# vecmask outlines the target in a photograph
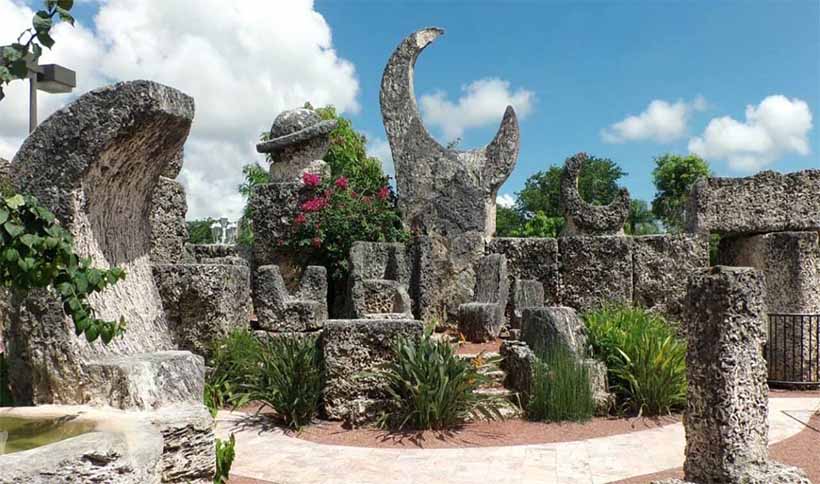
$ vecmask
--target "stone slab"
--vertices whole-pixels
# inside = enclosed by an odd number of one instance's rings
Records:
[[[820,231],[820,170],[813,169],[784,174],[766,171],[744,178],[726,178],[712,177],[699,180],[692,188],[687,208],[687,221],[688,231],[698,233],[718,233],[722,235],[739,235],[783,231]]]
[[[503,254],[507,259],[508,277],[511,285],[515,278],[537,280],[543,285],[545,305],[555,305],[560,303],[560,270],[558,244],[558,239],[548,238],[493,238],[487,242],[487,253]]]

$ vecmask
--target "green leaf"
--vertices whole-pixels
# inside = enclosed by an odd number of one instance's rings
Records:
[[[5,229],[14,239],[24,232],[24,227],[14,223],[12,221],[7,221],[2,225]]]
[[[3,253],[3,257],[7,262],[12,263],[16,262],[19,258],[19,253],[16,249],[12,248],[7,248]]]
[[[28,68],[25,60],[20,59],[13,62],[9,64],[9,70],[12,76],[13,76],[17,79],[24,79],[28,77]]]
[[[88,291],[88,281],[84,274],[78,274],[75,280],[75,284],[77,292],[81,294],[86,294]]]
[[[6,204],[12,209],[17,209],[25,204],[25,200],[23,196],[19,194],[13,196],[5,199]]]
[[[57,0],[56,4],[59,8],[67,11],[72,9],[74,4],[74,0]]]
[[[47,11],[39,10],[34,16],[32,20],[32,24],[39,37],[39,33],[47,33],[51,28],[53,23],[50,15]]]
[[[57,285],[57,290],[63,297],[67,297],[74,293],[74,288],[72,284],[68,282],[64,282]]]
[[[37,38],[40,43],[46,47],[50,49],[54,44],[55,42],[48,33],[49,32],[38,32],[37,34]]]
[[[67,22],[73,26],[75,21],[72,15],[67,10],[60,7],[56,7],[58,8],[56,10],[59,16],[61,21]]]
[[[7,210],[0,208],[0,224],[1,224],[5,223],[8,219],[9,218],[9,214],[8,210]]]
[[[32,53],[34,57],[35,60],[39,60],[42,54],[42,48],[38,43],[37,45],[36,43],[32,45]]]
[[[30,248],[34,246],[37,241],[37,237],[31,234],[25,233],[27,234],[23,234],[20,238],[20,242]]]
[[[97,325],[92,323],[86,328],[85,333],[86,340],[90,343],[96,340],[98,336],[99,332]]]

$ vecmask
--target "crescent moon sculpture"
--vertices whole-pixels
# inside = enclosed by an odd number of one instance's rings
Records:
[[[445,148],[430,135],[423,124],[414,95],[413,76],[416,60],[424,48],[445,32],[439,28],[426,28],[413,33],[402,41],[389,59],[382,78],[380,97],[381,111],[395,166],[400,209],[407,224],[425,233],[432,231],[444,235],[479,231],[490,237],[495,232],[495,200],[499,186],[509,177],[518,156],[520,136],[517,119],[512,106],[507,107],[495,138],[484,148],[462,151]]]
[[[600,235],[623,234],[623,228],[629,214],[630,202],[630,196],[627,189],[622,188],[616,197],[610,204],[603,206],[593,205],[583,200],[578,190],[578,177],[582,168],[588,157],[585,153],[579,153],[566,160],[560,186],[560,201],[562,210],[566,218],[566,226],[563,235]]]

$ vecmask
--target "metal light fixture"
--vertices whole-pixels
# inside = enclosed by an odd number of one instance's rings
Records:
[[[76,73],[68,68],[55,64],[39,65],[29,57],[28,62],[30,89],[30,133],[34,130],[38,124],[37,117],[37,91],[39,90],[50,93],[70,93],[76,86]]]

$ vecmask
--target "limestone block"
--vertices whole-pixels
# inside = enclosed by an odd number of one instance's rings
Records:
[[[353,305],[353,315],[357,318],[376,318],[380,315],[391,314],[404,314],[403,319],[412,318],[412,304],[405,286],[398,281],[379,279],[367,279],[356,282],[352,289],[350,300]]]
[[[150,218],[151,238],[151,263],[181,263],[185,257],[185,243],[188,237],[187,226],[185,220],[187,205],[184,189],[180,183],[168,178],[160,177],[152,197]]]
[[[324,356],[326,376],[326,384],[323,392],[324,412],[329,419],[340,419],[355,424],[371,421],[380,411],[385,410],[386,399],[384,383],[382,379],[367,372],[376,372],[384,364],[393,358],[392,344],[398,338],[415,338],[421,336],[423,329],[422,322],[413,320],[330,320],[325,325],[320,338],[320,343]]]
[[[250,269],[244,265],[216,264],[169,264],[153,266],[153,275],[161,297],[171,333],[176,343],[180,348],[205,356],[209,355],[214,343],[235,329],[248,328],[252,309],[250,283]]]
[[[212,484],[216,461],[213,428],[213,421],[207,408],[201,404],[195,405],[179,405],[150,413],[150,422],[161,434],[163,441],[163,452],[159,467],[163,483],[187,483]]]
[[[512,308],[511,315],[511,327],[518,329],[521,327],[521,321],[523,317],[523,309],[530,307],[539,307],[544,305],[544,290],[543,285],[538,281],[521,279],[515,278],[512,288],[512,294],[510,299]]]
[[[806,482],[800,471],[768,461],[768,407],[766,379],[766,363],[763,358],[762,349],[765,339],[766,302],[764,274],[754,269],[717,266],[695,272],[689,279],[685,314],[688,331],[687,371],[688,379],[687,409],[684,421],[687,441],[684,469],[686,480],[700,483],[717,482],[739,483],[752,482]],[[795,480],[772,480],[784,475],[797,476]]]
[[[252,193],[249,202],[252,209],[252,220],[254,237],[253,250],[253,256],[257,266],[277,264],[288,258],[280,251],[281,244],[289,237],[292,218],[298,213],[300,205],[306,199],[302,183],[289,182],[291,183],[273,183],[259,186]]]
[[[476,302],[463,304],[459,307],[458,326],[459,333],[468,341],[477,343],[491,341],[498,337],[504,325],[504,306],[497,303],[483,303]]]
[[[554,305],[559,303],[560,276],[558,240],[553,238],[493,238],[487,244],[487,253],[503,254],[507,258],[508,278],[511,286],[515,278],[539,281],[543,285],[544,299],[543,304]],[[508,312],[512,309],[508,305]]]
[[[615,405],[615,395],[609,392],[607,374],[607,367],[604,362],[591,358],[587,358],[581,361],[587,370],[589,379],[595,405],[595,414],[599,416],[605,416],[609,414],[609,410]]]
[[[631,303],[633,296],[633,286],[632,243],[631,238],[618,236],[582,237],[559,237],[559,248],[562,286],[561,291],[561,304],[583,312],[609,303]]]
[[[250,265],[252,257],[251,249],[245,246],[230,244],[186,244],[186,252],[190,254],[196,263],[222,263]],[[215,262],[219,259],[226,259],[228,262]],[[236,260],[240,258],[243,262]]]
[[[588,157],[585,153],[579,153],[566,160],[560,183],[560,204],[565,217],[566,223],[563,235],[622,235],[624,225],[629,214],[630,204],[629,192],[624,187],[620,190],[616,198],[610,204],[603,206],[594,205],[584,200],[578,190],[578,177]]]
[[[523,314],[520,340],[525,342],[533,351],[537,355],[545,354],[553,344],[561,344],[579,358],[583,358],[587,352],[587,330],[585,325],[574,309],[567,307],[534,307],[524,309]]]
[[[478,232],[472,232],[461,235],[445,236],[434,235],[415,237],[411,247],[413,269],[411,280],[410,295],[414,303],[414,314],[425,320],[441,317],[455,321],[458,316],[459,305],[473,301],[476,278],[476,265],[483,256],[485,242],[482,234]]]
[[[409,284],[410,280],[411,268],[407,259],[407,247],[402,243],[359,242],[353,244],[350,251],[351,274],[357,279],[380,279],[397,281],[405,285]]]
[[[504,340],[501,344],[499,353],[502,358],[500,366],[505,373],[504,386],[519,394],[521,401],[525,403],[528,401],[533,379],[533,371],[535,359],[535,355],[526,343],[522,341],[510,340]]]
[[[13,183],[18,190],[32,194],[72,233],[78,254],[91,258],[94,264],[103,267],[115,265],[124,268],[127,278],[89,299],[99,318],[112,320],[124,317],[127,323],[127,332],[107,345],[97,342],[90,344],[74,335],[72,320],[65,315],[56,295],[48,291],[33,291],[27,299],[17,301],[8,330],[12,381],[15,395],[21,402],[42,403],[78,403],[116,399],[107,393],[113,387],[87,384],[85,364],[101,360],[175,349],[150,267],[151,237],[150,216],[153,196],[161,175],[180,152],[189,132],[194,112],[193,99],[174,89],[147,80],[116,84],[87,93],[46,119],[25,141],[14,159]]]
[[[657,311],[674,320],[680,321],[686,296],[686,285],[689,275],[695,270],[709,266],[709,242],[707,236],[693,234],[665,235],[656,235],[640,236],[632,238],[633,263],[633,303]]]
[[[480,342],[492,340],[498,336],[505,323],[504,313],[508,296],[508,285],[506,263],[506,257],[500,254],[492,254],[482,258],[479,262],[476,275],[475,302],[459,305],[458,326],[459,332],[471,342]]]
[[[107,357],[87,363],[82,384],[97,388],[98,392],[89,400],[82,402],[94,405],[106,405],[122,409],[154,409],[178,403],[201,404],[204,385],[204,358],[186,351],[165,351],[143,354]]]
[[[740,235],[781,231],[820,231],[820,170],[804,170],[787,174],[765,171],[746,178],[726,178],[712,177],[699,180],[692,188],[687,209],[687,224],[689,232],[702,233],[718,233],[724,235]]]
[[[321,329],[328,317],[327,308],[327,281],[325,268],[317,266],[312,266],[306,269],[301,291],[292,297],[288,292],[277,265],[266,265],[258,268],[256,278],[256,289],[253,295],[254,305],[259,329],[277,332],[296,332],[315,331]],[[322,299],[304,299],[318,296],[323,295]],[[322,280],[326,286],[321,287]]]

